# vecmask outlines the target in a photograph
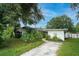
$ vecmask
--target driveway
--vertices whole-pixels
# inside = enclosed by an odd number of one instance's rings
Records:
[[[35,48],[27,52],[26,52],[20,56],[56,56],[56,52],[60,46],[61,46],[62,42],[56,42],[46,41],[45,39],[45,43],[44,43],[38,47]]]

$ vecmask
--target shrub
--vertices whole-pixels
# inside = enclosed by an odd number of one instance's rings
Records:
[[[43,37],[43,35],[41,31],[34,30],[33,29],[30,33],[26,31],[27,32],[24,32],[21,38],[23,40],[27,42],[34,42],[38,40],[41,40]]]
[[[55,35],[51,40],[54,41],[63,41]]]
[[[22,36],[21,39],[22,40],[26,42],[30,40],[30,34],[26,32],[25,33],[24,32]]]
[[[47,33],[45,36],[46,40],[50,40],[50,37]]]
[[[38,39],[37,40],[44,38],[43,37],[43,35],[41,31],[36,31],[34,36]]]
[[[0,28],[0,49],[6,47],[7,45],[5,41],[2,37],[2,34],[3,32]]]
[[[7,45],[6,40],[5,42],[1,36],[0,34],[0,49],[6,47]]]
[[[13,27],[9,26],[8,26],[6,30],[3,31],[2,38],[5,40],[9,40],[11,37],[13,33]]]
[[[3,40],[0,35],[0,48],[4,47],[3,46]]]

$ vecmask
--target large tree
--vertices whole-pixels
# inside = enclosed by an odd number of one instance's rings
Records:
[[[32,4],[27,3],[25,4],[0,4],[0,23],[6,24],[7,23],[12,24],[10,25],[15,25],[19,18],[23,20],[22,21],[24,22],[25,25],[26,23],[31,24],[36,23],[42,19],[43,17],[42,13],[39,7],[38,8],[38,4],[30,3]]]
[[[19,19],[22,20],[25,25],[28,23],[29,24],[34,24],[41,20],[43,17],[41,10],[38,5],[39,4],[31,3],[20,3],[22,4],[17,3],[13,4],[14,3],[7,3],[9,4],[6,3],[4,4],[0,4],[0,28],[2,28],[2,30],[0,30],[0,32],[3,32],[3,29],[6,29],[7,25],[10,26],[14,27],[15,28],[18,23],[19,25]]]
[[[69,17],[65,15],[61,15],[63,16],[58,16],[53,18],[48,22],[47,27],[47,28],[54,29],[62,29],[66,28],[70,31],[72,31],[73,25],[73,24],[70,17]]]

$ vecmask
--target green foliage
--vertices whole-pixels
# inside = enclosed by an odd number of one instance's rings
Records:
[[[61,42],[62,40],[55,35],[56,36],[54,36],[50,39],[48,40],[52,41]]]
[[[49,40],[56,41],[63,41],[55,35],[52,39]]]
[[[76,10],[76,14],[77,12],[76,17],[78,21],[79,19],[79,3],[71,3],[70,6],[72,10]]]
[[[62,29],[67,28],[69,30],[67,31],[72,31],[73,27],[73,22],[72,24],[71,18],[65,15],[61,15],[63,16],[59,16],[52,18],[49,22],[48,21],[47,28],[56,29]]]
[[[33,34],[35,33],[35,35],[34,35],[36,38],[38,40],[43,38],[43,32],[35,30]]]
[[[0,49],[4,47],[5,46],[4,41],[1,36],[0,39]]]
[[[7,4],[0,4],[0,23],[4,24],[6,27],[6,24],[10,24],[15,26],[16,24],[19,20],[18,21],[19,18],[25,23],[31,24],[36,23],[42,19],[43,17],[41,10],[38,8],[38,4],[30,3],[32,4],[26,3],[20,4],[18,3],[14,4],[11,3]],[[32,16],[33,14],[33,18]],[[4,22],[4,20],[5,20],[5,21]]]
[[[50,40],[50,36],[47,34],[45,34],[45,36],[46,40]]]
[[[77,23],[75,27],[76,32],[79,32],[79,23]]]
[[[3,27],[1,23],[0,26],[0,49],[5,47],[6,46],[5,42],[2,37],[3,29]]]
[[[79,5],[79,3],[71,3],[70,6],[73,10],[78,9]]]
[[[7,27],[7,24],[13,26],[13,27],[17,26],[15,25],[20,26],[16,24],[19,23],[19,19],[21,19],[22,20],[24,24],[28,24],[26,23],[31,24],[36,23],[42,19],[43,17],[43,16],[40,9],[39,10],[38,4],[30,3],[32,4],[27,3],[23,4],[25,3],[21,4],[18,3],[14,4],[11,3],[7,4],[0,4],[0,35],[1,33],[0,37],[1,37],[5,40],[9,40],[10,39],[13,32],[13,28],[11,27]],[[33,15],[33,16],[32,17],[32,15]],[[33,17],[34,17],[34,18],[33,19]],[[2,32],[3,32],[3,33],[2,34]],[[28,36],[29,38],[29,35]]]
[[[79,23],[78,23],[73,27],[72,32],[73,33],[78,33],[79,31]]]
[[[30,33],[26,31],[27,32],[24,32],[21,38],[23,40],[27,42],[32,42],[40,40],[43,38],[43,32],[35,30],[31,30]]]
[[[4,30],[2,37],[4,40],[10,40],[11,37],[13,33],[13,27],[12,26],[8,26],[6,30]]]
[[[20,26],[16,24],[18,24],[20,19],[22,20],[24,24],[28,24],[26,23],[31,24],[36,23],[42,19],[43,17],[41,10],[40,8],[39,10],[38,4],[30,3],[32,4],[27,3],[19,4],[20,3],[12,4],[13,3],[6,4],[2,4],[1,2],[0,7],[0,35],[1,33],[0,37],[2,37],[4,41],[5,40],[9,40],[10,39],[13,32],[13,28],[9,26],[7,28],[7,24],[12,26],[15,27],[17,26],[15,25]],[[30,35],[26,36],[29,37],[29,36]],[[0,43],[1,43],[1,42],[0,41]]]
[[[2,38],[2,34],[0,32],[0,49],[7,47],[7,42]]]
[[[24,32],[21,38],[21,40],[26,41],[24,42],[30,41],[30,34],[26,32]]]

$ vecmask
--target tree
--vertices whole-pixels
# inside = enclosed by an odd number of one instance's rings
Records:
[[[0,4],[0,23],[3,29],[5,29],[9,26],[13,26],[15,29],[18,23],[19,23],[19,19],[21,19],[26,26],[27,22],[28,24],[32,24],[36,23],[42,19],[43,17],[41,10],[38,6],[38,4],[30,3],[32,4],[28,3],[26,3],[22,4],[24,3],[20,4],[18,3],[14,4],[10,3],[11,4]],[[3,32],[1,29],[0,32]],[[7,25],[8,25],[8,26],[7,27]]]
[[[79,17],[79,3],[73,3],[71,4],[70,5],[70,6],[72,10],[76,10],[77,12],[76,11],[77,15],[76,16],[78,21]]]
[[[77,23],[75,27],[77,33],[78,31],[79,33],[79,23]]]
[[[31,4],[28,3],[24,4],[20,4],[16,3],[18,4],[0,4],[0,18],[1,18],[0,22],[5,24],[8,23],[12,25],[15,25],[19,20],[18,21],[19,18],[23,20],[24,24],[28,23],[29,24],[38,23],[36,22],[40,21],[43,17],[42,13],[39,7],[38,8],[38,4],[31,3]],[[4,20],[5,20],[5,21],[4,22]]]
[[[71,3],[70,6],[73,11],[75,10],[77,14],[76,15],[77,20],[79,20],[79,3]],[[79,32],[79,23],[77,23],[75,27],[74,25],[74,28],[75,32]]]
[[[71,3],[70,6],[73,10],[75,10],[79,8],[79,3]]]
[[[42,14],[41,10],[38,6],[38,4],[34,4],[34,3],[29,4],[25,3],[27,4],[20,4],[20,5],[22,9],[21,13],[22,11],[22,17],[24,21],[25,19],[24,23],[25,21],[29,24],[37,23],[39,21],[44,18]]]
[[[56,29],[62,29],[67,28],[70,32],[71,30],[72,32],[73,24],[70,17],[69,17],[65,15],[61,15],[63,16],[59,16],[52,18],[49,22],[48,21],[47,28]]]

